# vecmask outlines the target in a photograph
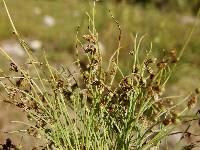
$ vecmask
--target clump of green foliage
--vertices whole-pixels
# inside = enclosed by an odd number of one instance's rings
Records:
[[[166,9],[170,8],[177,9],[180,11],[184,11],[187,8],[195,14],[198,12],[200,6],[200,2],[197,0],[193,0],[192,2],[189,0],[116,0],[114,1],[120,2],[137,3],[144,5],[142,6],[152,5],[160,9]]]
[[[177,54],[175,50],[167,53],[161,58],[157,59],[152,55],[152,46],[145,53],[144,58],[139,56],[140,45],[142,41],[143,37],[133,37],[134,45],[130,52],[130,58],[133,62],[128,75],[124,75],[119,66],[119,57],[121,46],[121,29],[119,24],[111,14],[111,16],[115,22],[119,30],[118,47],[111,57],[107,68],[105,68],[98,40],[98,33],[95,27],[95,8],[93,8],[92,15],[88,15],[89,20],[88,33],[84,35],[79,40],[78,28],[77,31],[76,45],[77,51],[77,61],[72,64],[78,67],[77,72],[71,72],[66,66],[58,70],[49,64],[45,57],[43,62],[37,60],[26,42],[22,40],[14,25],[4,1],[5,7],[14,32],[20,43],[28,55],[28,62],[23,65],[17,64],[4,50],[0,49],[2,54],[10,60],[10,75],[6,75],[3,71],[0,83],[7,94],[4,101],[20,108],[27,114],[27,118],[30,120],[31,124],[27,124],[26,132],[34,137],[45,139],[46,143],[45,149],[57,149],[61,150],[72,149],[82,150],[99,149],[122,149],[127,150],[131,149],[138,150],[143,150],[151,148],[159,148],[162,140],[168,136],[172,131],[184,121],[183,116],[186,111],[191,108],[196,102],[199,91],[197,91],[183,101],[189,100],[188,105],[185,109],[178,111],[176,109],[179,103],[173,103],[173,97],[167,97],[163,95],[166,84],[171,75],[173,70],[181,56]],[[79,50],[81,49],[87,57],[87,64],[83,65],[79,59]],[[116,80],[116,76],[120,76],[120,81]]]

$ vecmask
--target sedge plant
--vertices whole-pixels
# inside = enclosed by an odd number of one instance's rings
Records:
[[[184,120],[183,114],[192,107],[196,102],[199,90],[184,99],[179,103],[172,101],[178,97],[164,96],[165,86],[182,54],[183,50],[179,56],[175,50],[168,52],[161,58],[154,58],[152,51],[152,44],[141,59],[139,55],[143,37],[133,36],[133,47],[130,51],[130,60],[133,60],[129,75],[125,75],[119,67],[119,57],[122,46],[121,44],[122,32],[119,24],[112,14],[111,16],[119,30],[118,47],[111,57],[106,69],[103,60],[98,40],[98,33],[95,27],[95,7],[93,7],[92,14],[88,16],[89,24],[87,33],[81,37],[77,28],[76,47],[76,52],[77,60],[72,64],[78,67],[76,72],[72,72],[66,67],[62,67],[58,69],[52,66],[48,61],[45,54],[44,60],[40,61],[36,58],[26,42],[21,37],[16,29],[8,9],[4,0],[3,0],[9,20],[12,26],[13,32],[16,36],[20,44],[27,54],[28,58],[26,64],[19,64],[1,48],[0,53],[10,61],[10,73],[8,74],[3,71],[1,73],[0,83],[4,90],[4,102],[9,103],[21,109],[26,113],[30,123],[22,123],[27,126],[26,133],[37,138],[41,138],[45,141],[43,149],[64,150],[112,150],[127,150],[131,149],[136,150],[159,149],[162,140],[169,136],[174,129],[181,125]],[[188,100],[188,106],[182,110],[177,112],[176,109],[178,105]],[[83,51],[87,61],[84,66],[80,59],[79,50]],[[119,75],[120,81],[115,78]]]

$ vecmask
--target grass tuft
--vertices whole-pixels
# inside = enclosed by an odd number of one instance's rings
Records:
[[[30,50],[28,44],[21,38],[16,29],[4,0],[3,0],[8,16],[14,32],[21,45],[27,54],[28,58],[28,62],[23,65],[15,62],[4,50],[0,48],[0,52],[10,61],[10,73],[7,75],[2,69],[0,80],[1,87],[3,87],[5,96],[4,102],[12,104],[25,112],[31,123],[24,123],[27,127],[24,132],[39,139],[45,139],[44,149],[53,149],[64,150],[68,149],[85,150],[93,149],[98,150],[111,149],[124,150],[135,149],[133,150],[159,149],[163,140],[172,134],[173,130],[186,122],[190,122],[199,119],[198,114],[189,117],[185,117],[186,112],[193,108],[199,95],[198,89],[179,103],[175,102],[176,97],[164,96],[166,83],[172,74],[172,71],[182,53],[179,54],[174,50],[170,52],[165,52],[161,58],[155,58],[152,52],[152,44],[143,57],[139,56],[142,41],[144,37],[137,36],[133,37],[133,47],[129,52],[132,65],[129,70],[129,74],[125,75],[119,65],[119,58],[121,46],[122,31],[120,25],[113,15],[110,13],[119,30],[118,47],[111,57],[107,69],[105,66],[102,56],[98,38],[98,33],[95,27],[95,3],[92,11],[92,15],[87,14],[89,22],[88,31],[85,35],[81,36],[77,28],[76,46],[77,50],[77,60],[72,64],[78,68],[76,72],[72,72],[66,67],[62,67],[58,69],[51,66],[45,56],[43,63],[39,61]],[[88,58],[86,62],[81,62],[79,56],[79,50],[84,51],[84,55]],[[176,109],[186,101],[189,101],[182,110]],[[175,134],[185,135],[189,130]]]

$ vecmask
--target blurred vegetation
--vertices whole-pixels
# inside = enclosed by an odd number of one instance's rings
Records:
[[[153,51],[159,54],[163,54],[163,50],[169,51],[173,49],[180,51],[186,40],[196,18],[197,11],[200,5],[198,0],[119,0],[100,0],[97,5],[96,18],[96,27],[99,32],[100,42],[105,46],[105,57],[109,57],[117,45],[116,40],[118,37],[118,33],[116,25],[111,16],[112,14],[119,22],[122,28],[122,47],[121,54],[122,66],[129,64],[129,62],[124,61],[130,49],[132,49],[131,41],[132,41],[130,34],[146,35],[143,45],[144,50],[150,48],[150,41],[153,45]],[[41,1],[33,0],[25,1],[27,0],[7,0],[8,6],[14,19],[16,25],[22,36],[26,38],[37,39],[43,42],[43,47],[47,52],[49,60],[57,63],[66,62],[69,58],[71,59],[75,52],[74,47],[77,26],[81,26],[80,34],[87,31],[88,19],[86,12],[90,12],[92,5],[89,0],[67,0],[59,1],[45,0]],[[187,74],[187,77],[194,78],[194,76],[200,72],[198,68],[200,63],[199,57],[200,53],[199,49],[200,45],[199,40],[200,29],[198,25],[187,48],[178,71],[182,74]],[[1,3],[0,8],[0,41],[11,38],[12,32],[7,19],[4,8]],[[56,24],[52,27],[46,27],[43,23],[43,19],[46,14],[55,18]],[[34,12],[37,7],[41,10],[41,14],[36,15]],[[172,81],[176,81],[179,73],[172,78]],[[38,51],[37,54],[40,55],[43,51]],[[188,68],[194,70],[189,72]],[[195,79],[199,81],[200,79],[196,77]],[[111,10],[111,14],[108,11]]]
[[[122,2],[122,1],[134,4],[142,4],[144,6],[152,5],[159,9],[166,9],[164,10],[169,9],[167,10],[175,9],[179,11],[182,11],[189,10],[193,12],[195,14],[197,13],[200,5],[200,1],[198,0],[115,0],[118,2]]]

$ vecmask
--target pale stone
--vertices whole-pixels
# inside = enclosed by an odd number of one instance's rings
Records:
[[[43,21],[46,26],[51,27],[55,25],[56,23],[55,19],[51,16],[47,15],[45,17],[44,15]]]
[[[20,44],[13,40],[6,40],[1,42],[0,43],[0,47],[1,47],[8,53],[15,56],[23,57],[25,54],[25,53],[23,49],[20,45]]]
[[[30,41],[30,47],[34,50],[38,50],[42,48],[42,42],[38,40],[34,40]]]

